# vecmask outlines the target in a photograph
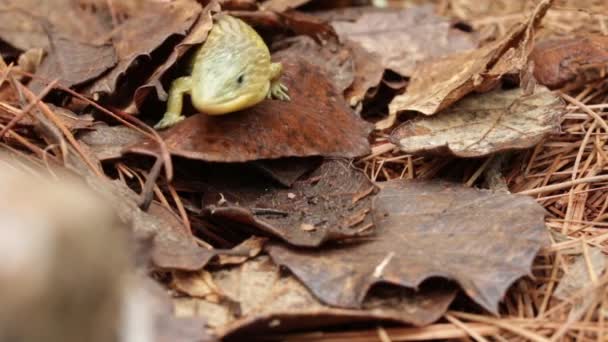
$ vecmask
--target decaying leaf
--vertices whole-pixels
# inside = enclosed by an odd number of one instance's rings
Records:
[[[372,126],[356,116],[320,70],[294,54],[283,54],[279,60],[283,63],[284,70],[282,81],[289,89],[291,101],[266,100],[251,108],[227,115],[213,116],[198,114],[189,117],[176,125],[161,133],[170,152],[175,155],[207,161],[230,162],[238,162],[286,157],[322,156],[343,157],[349,158],[363,155],[369,152],[369,143],[367,138]],[[156,143],[147,140],[129,149],[132,152],[156,155]]]
[[[275,243],[266,248],[276,263],[287,267],[319,298],[327,304],[343,307],[359,307],[372,285],[382,282],[414,288],[430,277],[443,277],[458,282],[466,294],[483,307],[494,313],[498,313],[498,304],[508,287],[517,279],[530,273],[531,264],[537,252],[548,239],[544,224],[545,210],[530,197],[483,191],[449,183],[427,182],[408,182],[397,180],[386,183],[374,200],[373,216],[375,226],[373,238],[356,244],[338,246],[321,250],[296,250]]]
[[[504,90],[500,89],[482,94],[468,97],[432,117],[421,117],[404,123],[392,132],[390,140],[407,153],[421,153],[446,154],[461,157],[479,157],[505,150],[530,148],[548,134],[558,130],[561,116],[565,111],[565,106],[561,98],[542,86],[537,86],[534,94],[528,95],[521,89]]]
[[[314,247],[328,241],[351,238],[367,231],[371,226],[371,218],[368,214],[371,206],[371,196],[375,188],[364,174],[340,160],[327,161],[305,179],[297,181],[290,189],[274,189],[264,185],[258,185],[257,195],[241,184],[235,188],[222,190],[230,204],[239,202],[239,205],[232,204],[221,206],[212,205],[207,207],[206,213],[211,219],[236,222],[253,226],[265,233],[275,236],[295,246]],[[300,229],[302,224],[313,227],[313,229]],[[239,197],[239,191],[245,192],[245,196]]]
[[[170,2],[150,2],[139,12],[121,24],[115,31],[113,43],[118,56],[118,65],[110,72],[95,82],[87,91],[92,94],[101,92],[113,93],[117,84],[119,77],[124,74],[136,59],[141,56],[147,56],[164,42],[170,36],[176,34],[184,34],[193,26],[201,11],[201,7],[195,0],[179,0]]]
[[[360,310],[334,308],[319,303],[294,276],[282,276],[279,268],[264,255],[244,264],[237,268],[226,269],[213,272],[213,281],[231,301],[217,303],[191,298],[174,298],[176,314],[181,317],[205,317],[210,325],[219,337],[231,336],[236,338],[268,332],[277,332],[307,328],[315,328],[343,323],[384,320],[419,325],[424,325],[439,319],[455,296],[455,288],[449,284],[429,284],[423,287],[417,292],[388,286],[375,288],[365,300]]]
[[[562,300],[568,300],[572,295],[576,295],[578,291],[591,284],[592,284],[594,278],[596,279],[602,275],[606,270],[608,266],[608,261],[607,257],[600,248],[592,247],[588,247],[588,253],[589,265],[585,255],[577,255],[573,263],[567,267],[567,271],[563,278],[560,281],[554,293],[555,297]]]
[[[608,69],[608,37],[599,35],[589,35],[580,37],[556,39],[550,39],[539,42],[531,53],[530,58],[534,63],[534,75],[538,82],[552,89],[561,87],[570,82],[579,83],[588,82],[605,77],[606,70]]]
[[[68,87],[76,86],[91,80],[99,76],[117,63],[117,57],[113,45],[94,45],[66,39],[57,35],[57,33],[54,33],[49,36],[50,42],[50,50],[35,74],[49,81],[59,78],[59,84]],[[44,88],[45,84],[34,78],[29,87],[36,93],[40,91]]]
[[[291,187],[294,183],[297,180],[306,173],[316,168],[321,162],[323,158],[317,157],[311,157],[307,158],[285,158],[270,160],[265,160],[253,162],[253,166],[262,172],[278,182],[278,183],[287,187]]]
[[[551,5],[553,0],[542,0],[527,21],[516,25],[501,39],[478,49],[451,55],[419,65],[412,77],[406,93],[395,97],[389,106],[389,117],[375,125],[379,129],[384,129],[392,126],[396,118],[397,113],[403,111],[416,111],[429,115],[439,112],[473,91],[483,92],[492,89],[505,73],[519,73],[526,68],[528,56],[532,49],[534,40],[534,31]]]
[[[340,37],[358,43],[370,53],[374,53],[378,55],[384,67],[392,70],[404,76],[410,76],[414,72],[416,64],[427,59],[474,48],[477,44],[471,35],[451,27],[451,23],[445,18],[438,16],[434,13],[434,6],[428,5],[402,10],[392,9],[388,10],[370,9],[364,12],[355,22],[341,21],[332,21],[332,25]]]

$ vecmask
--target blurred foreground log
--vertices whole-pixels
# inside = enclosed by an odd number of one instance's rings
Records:
[[[32,167],[11,156],[0,154],[0,303],[0,341],[60,341],[65,342],[98,341],[102,342],[119,340],[121,334],[121,303],[127,287],[130,258],[127,246],[126,229],[109,206],[76,179]]]

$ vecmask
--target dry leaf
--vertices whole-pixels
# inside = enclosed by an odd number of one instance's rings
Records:
[[[577,255],[573,263],[567,267],[567,271],[563,278],[560,281],[553,295],[557,298],[563,300],[569,300],[569,298],[577,293],[583,288],[592,284],[592,277],[586,259],[584,255]],[[608,261],[607,257],[600,248],[592,247],[588,247],[588,251],[591,268],[594,273],[595,277],[599,278],[605,272],[608,265]]]
[[[349,49],[334,42],[328,42],[321,46],[308,36],[298,36],[291,39],[281,42],[289,47],[275,53],[274,58],[280,58],[284,55],[288,57],[296,55],[302,58],[324,72],[331,80],[336,89],[341,93],[351,85],[354,79],[354,63]]]
[[[208,32],[211,30],[213,24],[212,15],[220,10],[217,1],[213,0],[205,7],[190,31],[178,45],[173,50],[167,60],[160,65],[147,80],[144,84],[136,89],[134,97],[134,101],[136,105],[140,105],[148,95],[151,90],[155,89],[159,99],[165,101],[167,98],[167,94],[161,83],[161,79],[166,72],[192,47],[196,45],[201,44],[206,40]]]
[[[534,75],[538,82],[552,89],[561,87],[568,83],[573,82],[578,85],[605,77],[605,72],[608,67],[608,37],[597,35],[589,35],[587,36],[570,38],[550,39],[539,42],[531,53],[530,58],[534,63]]]
[[[261,5],[261,9],[264,10],[278,12],[284,12],[290,9],[294,9],[311,1],[312,0],[265,0]]]
[[[499,89],[492,92],[467,97],[451,107],[432,117],[421,117],[404,123],[392,132],[390,140],[402,150],[409,153],[422,153],[427,152],[443,155],[454,155],[460,157],[479,157],[506,150],[530,148],[548,134],[558,131],[561,117],[565,112],[565,106],[561,98],[539,85],[533,95],[526,95],[522,89],[503,90]]]
[[[377,87],[382,79],[384,72],[384,68],[378,55],[363,48],[359,43],[348,41],[344,43],[349,47],[354,60],[354,64],[355,74],[354,79],[350,87],[346,90],[344,95],[350,106],[354,107],[359,103],[365,99],[370,89]]]
[[[438,16],[434,13],[434,6],[428,5],[401,10],[393,9],[388,10],[370,9],[366,11],[354,22],[334,20],[332,25],[342,40],[350,40],[360,44],[367,51],[378,55],[384,68],[392,70],[404,76],[411,76],[417,63],[431,58],[474,48],[477,44],[471,35],[451,27],[451,23],[445,18]]]
[[[287,187],[291,187],[300,177],[316,168],[321,162],[323,158],[317,157],[310,157],[306,158],[284,158],[278,159],[257,161],[253,162],[253,166],[266,175],[278,182],[278,183]]]
[[[365,296],[374,284],[385,282],[414,289],[429,277],[442,277],[458,282],[466,294],[483,307],[494,313],[498,313],[498,304],[507,289],[514,281],[529,273],[532,262],[541,246],[549,240],[544,223],[545,210],[530,197],[478,190],[454,184],[431,182],[408,182],[396,180],[384,184],[382,190],[374,199],[373,215],[375,227],[372,239],[351,245],[345,244],[321,250],[296,250],[277,244],[268,245],[267,250],[276,263],[287,267],[320,299],[327,304],[342,307],[360,307]]]
[[[107,4],[100,1],[100,5],[95,8],[82,6],[78,6],[77,2],[73,0],[0,0],[0,38],[15,47],[24,51],[34,48],[47,48],[49,44],[48,39],[48,29],[58,33],[65,39],[80,43],[93,42],[98,38],[107,34],[112,28]]]
[[[124,126],[108,126],[104,124],[98,124],[91,130],[80,135],[79,141],[87,145],[97,158],[102,161],[113,159],[119,159],[122,155],[122,150],[126,147],[134,144],[142,140],[144,135],[131,128]]]
[[[266,100],[251,108],[238,112],[220,116],[210,116],[203,114],[193,115],[165,131],[160,132],[172,154],[188,158],[207,161],[236,162],[297,156],[301,157],[308,156],[357,157],[369,152],[368,135],[372,126],[356,116],[320,70],[294,54],[283,54],[282,59],[284,70],[282,81],[289,89],[291,101]],[[157,155],[157,143],[147,140],[129,149],[132,152]]]
[[[109,45],[93,45],[86,43],[82,43],[61,37],[55,32],[50,35],[50,50],[37,71],[36,76],[51,81],[55,79],[59,79],[59,84],[68,87],[76,86],[91,80],[99,76],[117,64],[117,57],[113,46]],[[29,85],[30,89],[36,93],[40,92],[46,85],[35,78]]]
[[[385,320],[418,325],[428,324],[441,317],[455,296],[454,287],[449,284],[431,284],[424,286],[417,292],[387,286],[376,288],[364,302],[362,310],[354,310],[334,308],[319,303],[294,276],[282,276],[279,268],[270,261],[268,257],[263,256],[249,261],[237,268],[226,269],[213,272],[213,278],[218,287],[233,301],[218,304],[198,299],[184,298],[174,299],[177,315],[181,317],[205,317],[209,325],[214,328],[219,337],[232,337],[238,340],[247,339],[256,334],[286,331],[306,328],[310,329],[346,323]],[[239,307],[234,307],[235,302]]]
[[[482,92],[492,89],[505,73],[517,73],[526,69],[527,57],[531,51],[534,40],[534,32],[548,9],[552,5],[552,0],[542,0],[528,20],[515,26],[501,39],[478,49],[443,57],[435,61],[429,61],[418,66],[405,93],[395,97],[389,106],[389,117],[376,124],[377,129],[385,129],[391,127],[395,121],[398,112],[409,110],[431,115],[441,111],[471,92],[476,91]]]
[[[124,22],[115,30],[113,43],[117,53],[119,62],[113,70],[97,81],[88,89],[88,93],[113,93],[116,87],[120,76],[124,74],[137,58],[141,56],[147,56],[164,42],[170,36],[176,34],[184,34],[191,28],[201,12],[201,6],[194,0],[178,0],[170,2],[150,2],[140,11]]]
[[[375,188],[365,175],[348,164],[337,160],[328,160],[304,180],[299,180],[289,189],[273,188],[259,182],[253,189],[239,182],[238,186],[218,191],[225,194],[229,203],[238,203],[239,205],[216,206],[212,205],[208,206],[206,212],[211,219],[227,222],[246,224],[297,246],[315,247],[327,241],[349,238],[359,235],[360,230],[372,224],[369,214],[371,202],[370,195]],[[303,224],[314,225],[314,230],[298,229]]]

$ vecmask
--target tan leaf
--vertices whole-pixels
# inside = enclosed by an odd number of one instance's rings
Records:
[[[420,117],[404,123],[393,131],[389,139],[407,153],[420,153],[427,152],[443,155],[454,155],[460,157],[479,157],[505,150],[528,148],[538,143],[543,137],[559,128],[560,118],[565,111],[565,106],[561,98],[542,86],[537,86],[534,94],[528,96],[519,88],[504,91],[500,89],[488,93],[470,96],[438,114],[431,117]]]
[[[531,51],[534,38],[534,31],[552,3],[552,0],[543,0],[536,8],[528,20],[515,26],[501,39],[478,49],[443,57],[438,60],[428,62],[418,66],[405,93],[395,97],[389,106],[389,117],[375,125],[379,129],[385,129],[391,127],[395,121],[398,112],[409,110],[431,115],[436,113],[447,107],[473,91],[483,92],[492,89],[505,73],[518,73],[526,68],[527,58]]]
[[[333,308],[318,301],[293,275],[282,276],[279,268],[266,256],[260,256],[236,268],[225,269],[212,272],[215,283],[233,302],[216,303],[194,298],[179,298],[173,299],[178,317],[205,317],[210,325],[220,337],[231,336],[244,341],[253,331],[257,334],[285,331],[301,328],[313,328],[345,323],[386,320],[417,325],[425,325],[437,320],[445,311],[455,296],[454,287],[449,284],[433,284],[421,287],[418,292],[387,286],[377,288],[365,299],[362,310]]]

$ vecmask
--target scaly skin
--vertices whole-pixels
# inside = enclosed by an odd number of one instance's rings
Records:
[[[279,82],[282,69],[281,63],[272,63],[268,48],[262,39],[253,28],[239,19],[226,15],[221,15],[217,19],[205,43],[194,53],[192,75],[178,78],[172,82],[167,106],[167,110],[162,119],[155,127],[159,129],[169,127],[184,119],[182,114],[183,96],[189,93],[193,105],[198,111],[210,115],[221,115],[241,110],[253,106],[266,98],[272,98],[289,101],[287,87]]]

